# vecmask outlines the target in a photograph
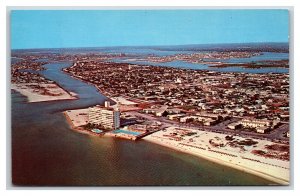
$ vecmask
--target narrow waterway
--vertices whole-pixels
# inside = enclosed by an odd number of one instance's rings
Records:
[[[62,72],[61,69],[70,65],[70,63],[57,63],[44,65],[48,69],[40,72],[45,77],[56,82],[65,89],[76,93],[80,99],[75,100],[32,103],[27,103],[25,97],[18,93],[12,91],[12,177],[14,185],[40,185],[44,186],[59,185],[148,185],[266,185],[274,183],[256,176],[249,174],[180,152],[141,140],[137,142],[113,138],[91,136],[78,133],[70,129],[61,111],[73,108],[80,108],[103,103],[106,99],[95,87],[77,80]]]

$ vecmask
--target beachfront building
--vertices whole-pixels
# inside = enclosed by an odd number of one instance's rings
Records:
[[[270,127],[264,126],[260,127],[257,127],[256,129],[257,133],[266,133],[269,129],[270,131]]]
[[[255,128],[257,133],[265,133],[269,131],[272,127],[273,124],[273,126],[279,123],[277,122],[273,122],[268,120],[252,119],[244,119],[240,121],[240,122],[243,127],[250,128]]]
[[[111,107],[110,106],[110,102],[109,101],[105,101],[104,103],[104,107],[107,108]]]
[[[234,130],[242,127],[240,123],[238,122],[233,122],[235,123],[231,123],[227,125],[228,128]]]
[[[200,122],[204,125],[207,126],[211,126],[217,123],[217,120],[212,118],[201,116],[194,115],[192,116],[184,116],[179,118],[179,121],[183,123],[196,122]]]
[[[99,106],[100,105],[95,105],[97,106],[91,107],[89,109],[89,123],[103,126],[104,128],[111,129],[116,129],[120,127],[120,113],[116,108]]]
[[[271,122],[267,120],[250,119],[249,119],[244,119],[240,121],[244,128],[245,127],[256,128],[263,127],[267,127],[271,125]]]

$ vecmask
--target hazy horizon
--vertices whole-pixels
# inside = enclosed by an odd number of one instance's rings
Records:
[[[83,46],[65,47],[60,47],[54,48],[56,47],[50,48],[11,48],[11,50],[35,50],[42,49],[40,50],[47,49],[70,49],[89,48],[114,48],[121,47],[119,48],[133,47],[137,48],[150,47],[154,47],[152,48],[158,47],[156,48],[163,47],[176,47],[199,46],[204,46],[231,45],[254,45],[259,44],[257,45],[264,44],[276,44],[289,45],[289,44],[288,40],[287,42],[257,42],[239,43],[207,43],[203,44],[199,43],[191,44],[181,44],[175,45],[177,44],[171,45],[125,45],[107,46]]]

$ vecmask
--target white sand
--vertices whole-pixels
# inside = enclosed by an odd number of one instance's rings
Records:
[[[289,183],[290,165],[289,161],[285,161],[276,159],[267,158],[255,155],[250,152],[254,149],[257,150],[267,150],[263,148],[265,145],[274,144],[274,143],[268,141],[262,140],[254,140],[260,142],[254,147],[248,147],[244,149],[247,151],[240,151],[240,148],[236,148],[228,146],[222,147],[213,147],[209,142],[210,138],[214,140],[212,141],[226,144],[228,141],[224,140],[226,135],[223,134],[208,132],[192,130],[197,132],[197,135],[188,136],[184,136],[183,140],[179,141],[171,140],[170,137],[163,135],[168,135],[175,132],[180,133],[174,129],[176,127],[171,127],[164,131],[159,131],[143,138],[145,140],[152,142],[175,149],[207,159],[220,164],[225,165],[259,176],[283,185],[288,185]],[[246,138],[237,137],[233,138],[243,140]],[[258,162],[248,159],[253,159],[261,162]],[[217,136],[220,139],[216,139]],[[191,138],[194,141],[190,141]],[[228,154],[221,154],[226,153]]]
[[[11,85],[11,89],[15,90],[28,98],[28,102],[38,102],[49,101],[62,100],[77,99],[76,94],[74,93],[70,93],[70,94],[63,89],[58,86],[59,85],[53,84],[46,84],[30,83],[26,83],[18,84],[12,83]],[[45,91],[41,89],[41,88],[45,88]],[[45,92],[48,94],[43,94]]]
[[[65,113],[69,118],[72,123],[72,124],[74,127],[78,127],[84,125],[86,125],[88,122],[88,108],[83,108],[85,109],[81,109],[71,110],[65,111]]]

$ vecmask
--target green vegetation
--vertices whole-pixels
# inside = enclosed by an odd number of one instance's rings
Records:
[[[241,145],[248,146],[256,145],[258,142],[251,139],[247,139],[245,140],[237,141],[237,144]]]
[[[80,126],[81,127],[86,130],[91,131],[93,129],[99,129],[103,131],[111,131],[112,129],[105,128],[101,125],[97,125],[89,123],[88,124]]]

